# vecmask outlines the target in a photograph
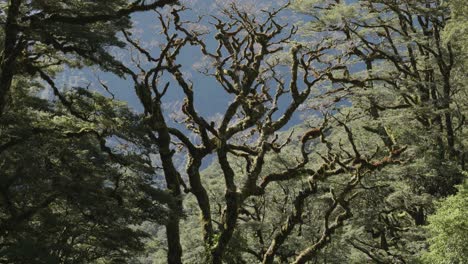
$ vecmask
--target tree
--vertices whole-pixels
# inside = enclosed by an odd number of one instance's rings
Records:
[[[1,6],[0,22],[3,26],[1,35],[2,37],[0,65],[0,115],[4,112],[13,79],[19,73],[26,73],[33,76],[36,72],[35,68],[41,68],[45,65],[61,65],[77,66],[83,63],[90,63],[99,65],[104,69],[117,72],[120,70],[113,67],[113,58],[108,53],[106,49],[112,46],[122,47],[123,43],[116,38],[116,33],[123,29],[129,28],[130,24],[129,14],[150,10],[170,4],[175,4],[175,0],[163,0],[147,2],[138,0],[129,4],[126,0],[79,1],[73,0],[62,1],[24,0],[9,0]]]
[[[460,48],[462,52],[461,52],[456,55],[463,56],[465,60],[459,59],[465,63],[467,51],[465,43],[466,44],[468,40],[465,36],[468,28],[468,22],[466,16],[468,9],[464,2],[459,0],[453,0],[449,2],[451,13],[451,18],[448,22],[444,30],[443,35],[445,41],[449,41],[453,44],[455,48]]]
[[[40,83],[17,79],[13,86],[12,99],[7,112],[2,116],[0,148],[1,171],[0,192],[1,197],[0,222],[1,263],[88,263],[105,260],[121,263],[144,248],[141,239],[147,234],[131,227],[146,221],[163,222],[169,212],[163,208],[171,202],[165,193],[155,188],[152,178],[154,170],[143,149],[155,148],[137,134],[141,133],[137,119],[123,104],[84,89],[80,89],[63,95],[66,100],[73,101],[74,114],[86,112],[86,116],[73,115],[58,102],[54,103],[34,96],[34,88],[41,90]],[[109,144],[109,137],[119,141]]]
[[[434,201],[456,193],[455,186],[463,181],[466,168],[466,52],[463,39],[453,39],[454,19],[462,19],[460,2],[455,0],[445,4],[435,0],[294,1],[293,8],[312,19],[299,27],[284,24],[280,16],[289,5],[252,14],[240,4],[232,4],[216,14],[186,21],[187,8],[179,5],[156,10],[177,1],[67,1],[11,0],[2,6],[1,20],[0,102],[0,263],[123,263],[145,261],[140,255],[147,247],[158,248],[167,263],[364,263],[416,263],[430,242],[432,247],[425,260],[441,259],[440,243],[445,241],[446,228],[427,241],[427,218],[434,210]],[[93,91],[92,87],[61,87],[55,75],[65,68],[76,70],[93,65],[129,81],[144,111],[138,113],[128,109],[127,104]],[[180,59],[188,51],[192,57],[198,51],[202,63],[199,72],[223,93],[227,107],[216,117],[203,116],[198,99],[204,84],[189,76],[194,71]],[[154,10],[161,28],[159,48],[148,48],[131,33],[131,13]],[[433,218],[430,230],[439,231],[447,212],[444,204]],[[127,61],[119,61],[108,52],[111,47],[128,48]],[[166,107],[174,93],[181,100],[175,113],[170,113]],[[305,122],[293,126],[295,117],[303,109],[306,116]],[[464,222],[457,218],[446,227],[463,228]],[[53,98],[41,98],[39,93],[47,89],[53,92]],[[447,200],[450,206],[464,202],[456,196]],[[186,168],[178,165],[183,156]]]
[[[127,40],[143,58],[134,65],[121,66],[134,82],[135,91],[144,109],[146,122],[155,135],[154,139],[159,149],[158,155],[167,187],[179,202],[171,209],[181,213],[172,215],[166,227],[168,254],[168,263],[182,263],[181,228],[183,207],[183,190],[194,197],[201,216],[198,224],[202,230],[202,239],[206,255],[205,263],[244,263],[244,252],[238,252],[243,224],[256,221],[250,202],[258,202],[275,190],[271,186],[286,181],[294,182],[297,193],[287,193],[294,199],[288,200],[284,208],[289,208],[279,226],[260,248],[240,247],[264,263],[273,263],[292,233],[302,223],[306,203],[317,193],[317,184],[334,175],[339,175],[341,182],[340,188],[327,190],[328,199],[318,224],[318,238],[306,246],[284,257],[295,263],[304,263],[311,259],[329,243],[331,235],[352,215],[348,206],[357,194],[354,189],[359,184],[361,177],[392,164],[399,163],[399,156],[406,148],[394,144],[390,152],[381,152],[372,156],[358,146],[354,139],[353,132],[347,125],[349,116],[324,114],[315,128],[310,128],[301,135],[301,140],[292,140],[292,134],[279,138],[279,133],[289,122],[298,109],[334,68],[327,60],[328,43],[316,42],[308,48],[298,44],[289,45],[296,28],[288,28],[276,20],[281,9],[265,12],[265,16],[250,16],[238,6],[234,5],[222,11],[224,17],[212,17],[215,32],[205,35],[192,29],[190,22],[183,22],[180,15],[184,8],[171,10],[172,20],[160,15],[162,33],[166,40],[158,54],[145,49],[128,32],[124,33]],[[177,58],[187,44],[199,47],[201,52],[210,63],[204,72],[208,77],[213,78],[231,100],[220,118],[210,122],[197,111],[195,99],[198,88],[185,77],[183,67],[177,63]],[[176,86],[183,96],[180,119],[175,120],[184,123],[193,136],[187,136],[186,131],[175,127],[163,110],[166,92]],[[219,168],[216,179],[223,184],[222,192],[211,197],[200,172],[202,161],[212,155]],[[295,150],[290,164],[282,164],[281,169],[270,171],[265,169],[270,156],[280,153],[289,147]],[[174,160],[175,146],[179,146],[187,156],[186,176],[188,185],[176,168]],[[346,136],[347,141],[338,146],[327,141],[327,132],[331,124],[339,126]],[[311,140],[324,147],[323,155],[314,155],[308,147]],[[218,47],[212,51],[204,38],[213,35]],[[322,161],[312,167],[310,161],[312,157]],[[291,101],[282,109],[279,103],[284,100]],[[169,81],[168,77],[173,77],[175,85]],[[220,209],[216,213],[214,201]],[[281,52],[288,47],[289,53]]]
[[[430,252],[423,255],[423,259],[427,262],[442,263],[450,261],[463,263],[467,261],[467,256],[464,250],[460,250],[466,242],[463,240],[467,237],[463,232],[466,228],[466,192],[467,188],[465,175],[465,180],[461,185],[457,186],[457,193],[444,199],[437,204],[437,209],[435,213],[428,218],[429,223],[428,227],[430,236],[429,240],[430,244],[429,250]],[[464,37],[468,27],[468,22],[465,15],[468,14],[468,10],[466,5],[460,1],[450,1],[451,15],[451,19],[444,30],[443,36],[445,41],[453,44],[454,48],[457,52],[457,62],[454,66],[454,79],[457,86],[466,91],[466,82],[462,81],[466,78],[467,50],[468,39]]]
[[[106,52],[109,46],[123,46],[116,35],[119,31],[130,27],[129,15],[135,12],[153,9],[174,1],[136,2],[130,5],[125,1],[32,1],[13,0],[1,4],[0,20],[2,25],[0,35],[2,52],[0,59],[0,225],[1,263],[66,263],[123,262],[143,249],[142,240],[147,234],[132,227],[145,221],[164,222],[169,211],[164,208],[173,201],[153,182],[154,169],[146,153],[157,149],[141,135],[143,129],[136,114],[132,112],[122,103],[80,87],[68,91],[57,86],[53,76],[64,67],[79,68],[85,65],[97,64],[104,69],[118,73],[118,69],[112,67],[113,58]],[[53,90],[54,98],[41,99],[38,94],[47,89]]]
[[[430,244],[429,252],[422,256],[425,263],[464,263],[468,261],[468,256],[465,249],[467,242],[467,223],[466,223],[468,203],[467,186],[466,182],[459,186],[457,194],[448,197],[439,203],[435,213],[429,217],[429,224],[427,227],[431,236],[429,240]]]
[[[437,199],[455,193],[454,186],[462,182],[466,159],[466,106],[466,85],[460,82],[465,76],[461,69],[464,62],[461,50],[450,40],[445,40],[442,35],[448,23],[452,25],[449,6],[439,1],[378,1],[370,0],[347,3],[340,1],[313,1],[296,1],[294,6],[296,10],[310,16],[311,20],[303,24],[303,35],[314,37],[323,37],[323,42],[334,43],[335,67],[341,67],[341,71],[332,72],[328,77],[334,85],[327,100],[345,95],[353,112],[362,118],[355,125],[379,136],[384,148],[392,149],[391,145],[395,140],[408,146],[409,161],[406,165],[383,170],[378,180],[365,182],[372,190],[367,199],[360,201],[362,208],[357,209],[369,216],[366,221],[356,221],[348,243],[367,257],[378,263],[412,262],[425,246],[424,232],[420,227],[427,224],[426,218],[432,211],[432,202]],[[460,10],[451,10],[456,14]],[[368,211],[368,205],[374,206]],[[457,5],[456,0],[450,4]]]

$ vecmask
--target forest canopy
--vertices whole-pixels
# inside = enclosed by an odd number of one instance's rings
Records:
[[[97,263],[211,263],[215,264],[260,263],[467,263],[467,136],[466,118],[468,113],[467,62],[468,9],[463,0],[361,0],[238,1],[110,0],[0,0],[0,263]]]

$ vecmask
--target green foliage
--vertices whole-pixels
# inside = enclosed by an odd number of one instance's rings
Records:
[[[51,59],[56,60],[59,66],[64,66],[66,62],[70,66],[98,65],[105,69],[120,72],[113,57],[109,53],[109,47],[123,47],[124,43],[116,36],[118,32],[131,26],[130,16],[121,16],[117,19],[109,21],[104,20],[93,23],[86,22],[87,17],[107,15],[112,15],[120,9],[128,6],[128,1],[122,0],[113,1],[109,0],[99,1],[78,1],[74,0],[64,1],[43,1],[35,0],[21,6],[21,15],[25,25],[24,36],[31,44],[28,52],[28,56],[36,55],[35,59],[31,62],[39,67],[47,58],[50,64]],[[69,22],[65,22],[60,19],[66,17],[74,19]]]
[[[142,126],[138,124],[137,119],[122,103],[85,90],[67,94],[67,98],[73,98],[75,110],[87,114],[88,119],[84,120],[70,114],[59,104],[38,98],[27,91],[40,84],[19,79],[14,85],[10,108],[1,118],[0,160],[2,175],[0,183],[1,202],[0,219],[1,261],[9,263],[92,263],[98,261],[109,263],[127,263],[126,259],[145,248],[141,239],[148,235],[132,226],[146,221],[163,222],[166,212],[163,205],[169,202],[164,193],[151,187],[153,170],[150,162],[142,150],[151,148],[151,144],[143,137]]]
[[[429,242],[430,244],[429,251],[423,255],[423,259],[424,263],[438,264],[453,263],[468,263],[468,254],[465,247],[468,243],[468,184],[465,180],[463,184],[458,186],[458,192],[454,195],[447,197],[437,204],[436,212],[428,218],[429,224],[427,227],[430,235]]]
[[[234,208],[236,224],[222,255],[222,262],[227,264],[260,263],[276,235],[285,230],[296,210],[295,198],[305,190],[310,190],[296,223],[275,254],[273,263],[290,263],[306,248],[318,242],[331,223],[326,212],[354,174],[363,176],[354,188],[354,199],[345,202],[353,216],[326,238],[326,245],[315,252],[311,261],[318,263],[468,263],[465,247],[468,243],[467,222],[468,196],[467,181],[457,187],[466,177],[467,143],[466,118],[468,111],[466,76],[467,52],[467,7],[463,0],[382,1],[373,0],[347,1],[297,0],[292,4],[293,10],[311,18],[301,24],[301,42],[304,47],[321,43],[327,49],[317,63],[305,68],[306,60],[298,60],[299,72],[328,67],[323,81],[303,107],[314,111],[303,124],[267,136],[277,138],[270,143],[253,146],[251,151],[241,152],[258,136],[260,128],[275,116],[256,120],[256,128],[226,142],[216,134],[217,124],[213,122],[208,130],[206,121],[189,113],[195,89],[186,89],[187,98],[182,109],[189,129],[196,133],[205,130],[209,148],[194,144],[191,150],[196,156],[225,149],[237,186],[236,199],[241,199],[243,183],[253,174],[247,167],[258,160],[258,153],[267,153],[254,183],[254,188],[269,174],[292,170],[303,157],[301,135],[323,123],[324,115],[315,116],[318,110],[328,113],[331,120],[322,139],[313,139],[306,145],[309,162],[293,177],[272,182],[264,193],[252,193]],[[206,263],[226,228],[227,198],[225,172],[216,160],[201,173],[201,183],[208,195],[213,229],[211,246],[203,240],[199,205],[189,185],[186,196],[167,192],[157,178],[155,160],[162,128],[167,124],[148,124],[161,117],[154,115],[159,98],[146,94],[147,104],[154,106],[145,115],[134,113],[125,103],[85,88],[58,90],[53,82],[56,74],[67,67],[76,69],[96,65],[121,77],[131,71],[109,54],[112,47],[123,48],[124,44],[118,33],[131,27],[130,9],[139,4],[147,5],[148,1],[138,1],[129,6],[127,0],[76,0],[54,1],[32,0],[21,4],[16,24],[18,49],[15,71],[5,110],[0,110],[0,263],[166,263],[169,233],[160,227],[171,219],[178,222],[184,263]],[[282,87],[277,99],[287,94],[285,72],[266,67],[293,63],[293,59],[282,53],[255,56],[262,34],[255,35],[255,24],[239,13],[240,20],[225,29],[226,24],[219,20],[218,29],[227,30],[216,35],[220,45],[213,57],[220,56],[214,75],[223,85],[241,76],[257,86],[238,94],[237,98],[245,97],[234,114],[250,129],[253,111],[260,115],[272,102],[269,85]],[[236,45],[256,44],[244,49],[254,60],[266,56],[258,71],[252,71],[232,54],[221,60],[229,39]],[[157,68],[153,84],[157,84],[161,69],[171,68],[176,77],[183,78],[178,67],[164,65],[164,60],[175,62],[181,43],[200,44],[194,35],[186,39],[176,39]],[[323,170],[338,171],[327,176],[321,175],[312,185],[311,174],[321,170],[323,164],[329,165]],[[40,78],[53,88],[54,98],[40,98],[39,94],[46,89]],[[165,154],[171,163],[179,157],[167,141]],[[258,108],[253,108],[250,101],[261,97],[260,92],[267,94]],[[227,32],[244,23],[248,25],[246,32]],[[377,167],[374,162],[392,160],[396,161],[390,166]],[[0,31],[0,49],[4,49],[6,27]],[[245,33],[255,37],[241,42],[235,38]],[[183,214],[179,215],[167,208],[177,208],[180,201]],[[7,69],[4,53],[1,57],[2,75]],[[1,12],[0,23],[6,25],[6,12]],[[281,151],[273,150],[280,142],[286,142]],[[227,149],[225,145],[239,143],[238,148]],[[404,154],[394,154],[399,147],[404,147]],[[0,3],[0,8],[5,11],[9,5]],[[366,172],[365,166],[378,168]],[[333,210],[330,220],[339,214]],[[180,169],[171,175],[178,177]]]
[[[433,202],[456,192],[454,186],[462,182],[466,159],[466,123],[463,116],[467,114],[466,103],[466,78],[465,42],[464,38],[451,38],[449,33],[464,31],[465,10],[463,1],[450,1],[446,4],[436,1],[376,1],[370,0],[342,2],[305,0],[293,2],[293,9],[310,17],[300,29],[307,42],[319,39],[330,44],[333,55],[330,62],[340,67],[333,75],[327,88],[334,97],[344,96],[350,106],[337,105],[334,109],[351,114],[356,119],[348,124],[355,132],[356,140],[364,142],[363,147],[370,150],[385,150],[390,140],[407,147],[401,166],[388,167],[362,181],[365,190],[352,207],[355,213],[345,234],[346,247],[351,247],[350,253],[357,263],[370,260],[383,263],[415,263],[427,245],[427,233],[423,226],[427,224],[427,218],[433,211]],[[330,104],[331,97],[318,102],[313,99],[308,103],[312,107]],[[430,34],[445,31],[445,40]],[[444,21],[439,24],[427,24],[423,21]],[[342,66],[352,73],[347,77],[343,72]],[[337,91],[337,87],[345,88],[344,92]],[[450,65],[445,68],[434,65]]]
[[[464,58],[465,60],[468,53],[468,49],[466,44],[468,43],[467,33],[468,31],[468,20],[467,16],[468,12],[468,8],[465,1],[461,0],[449,0],[448,3],[450,7],[451,11],[451,20],[448,22],[443,34],[445,41],[455,43],[455,46],[459,48],[463,51]]]
[[[121,48],[125,45],[117,34],[131,27],[130,15],[136,11],[145,11],[171,2],[160,3],[156,1],[150,4],[138,1],[131,5],[125,0],[84,1],[80,0],[52,1],[35,0],[31,1],[19,1],[13,0],[0,3],[0,49],[1,106],[0,116],[0,263],[127,263],[131,257],[144,249],[143,240],[148,234],[135,227],[146,221],[164,223],[168,213],[166,206],[174,201],[169,195],[158,188],[153,180],[155,169],[148,154],[158,151],[149,138],[146,126],[139,115],[131,111],[124,102],[120,102],[84,88],[56,87],[54,76],[65,68],[79,69],[85,66],[98,65],[101,69],[121,75],[122,69],[110,53],[111,48]],[[55,97],[45,99],[40,96],[47,93],[50,88]]]

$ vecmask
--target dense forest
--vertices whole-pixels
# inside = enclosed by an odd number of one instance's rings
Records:
[[[315,0],[273,1],[77,0],[1,0],[0,13],[0,263],[30,264],[183,263],[269,264],[278,263],[393,263],[468,264],[468,125],[468,4],[463,0]],[[78,75],[81,81],[70,81]]]

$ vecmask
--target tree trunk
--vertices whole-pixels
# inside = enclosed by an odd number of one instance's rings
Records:
[[[191,191],[195,196],[197,200],[201,213],[203,233],[203,239],[206,247],[212,247],[212,238],[213,232],[212,221],[211,216],[210,203],[207,191],[203,186],[201,182],[199,170],[201,166],[201,159],[192,157],[190,157],[188,163],[187,172],[189,179]]]
[[[158,134],[157,142],[165,179],[167,186],[174,198],[174,202],[171,206],[171,212],[169,216],[168,222],[166,225],[166,233],[168,244],[168,254],[167,256],[168,264],[182,264],[182,248],[180,244],[180,232],[179,228],[180,216],[182,212],[182,201],[180,185],[179,181],[180,177],[179,173],[175,167],[172,159],[173,153],[170,148],[171,137],[163,115],[160,103],[154,104],[153,123],[152,121],[153,128]]]
[[[8,94],[11,88],[13,77],[15,73],[15,64],[17,56],[19,51],[18,46],[18,31],[17,22],[19,14],[19,10],[21,5],[21,0],[11,0],[7,13],[7,17],[4,29],[5,36],[4,43],[4,49],[0,57],[0,115],[1,117],[6,107]]]

